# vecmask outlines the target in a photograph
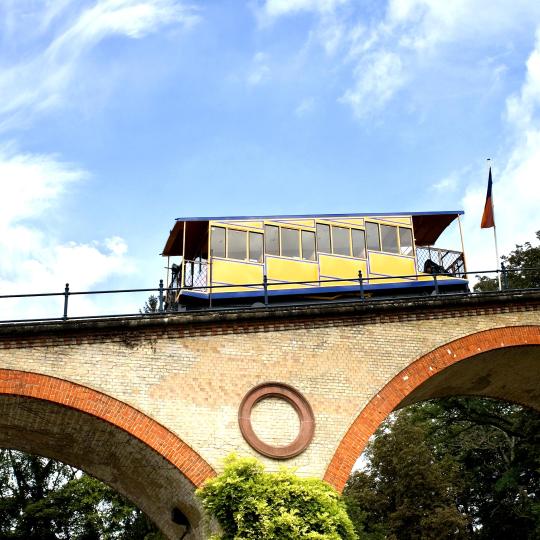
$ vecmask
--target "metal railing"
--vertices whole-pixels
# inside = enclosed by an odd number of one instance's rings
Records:
[[[430,247],[416,247],[417,268],[418,272],[435,273],[446,273],[454,275],[461,275],[466,272],[464,256],[462,252],[452,250]]]
[[[208,304],[196,306],[195,310],[223,309],[212,305],[212,299],[215,294],[241,288],[247,289],[251,292],[256,291],[260,295],[248,300],[270,307],[283,305],[283,301],[274,303],[276,296],[284,286],[298,287],[300,291],[305,288],[306,296],[310,294],[310,287],[329,287],[328,295],[334,292],[329,288],[333,285],[341,289],[350,297],[334,301],[349,301],[374,302],[390,298],[396,299],[395,289],[389,289],[385,296],[371,297],[372,286],[391,281],[403,281],[420,284],[424,291],[417,295],[409,294],[404,298],[426,298],[426,294],[444,294],[449,278],[466,278],[474,275],[484,287],[484,291],[469,291],[466,279],[460,284],[463,288],[463,292],[453,290],[451,294],[468,295],[480,295],[498,292],[498,276],[501,276],[502,290],[540,290],[540,268],[508,268],[503,265],[500,270],[461,272],[454,274],[420,274],[397,276],[364,277],[360,271],[357,277],[309,281],[269,282],[265,275],[262,283],[193,286],[179,291],[176,287],[165,288],[161,279],[157,288],[149,288],[85,291],[71,291],[68,283],[61,292],[0,295],[0,308],[2,301],[22,299],[53,298],[61,299],[63,307],[62,316],[50,317],[31,317],[15,319],[0,319],[0,324],[36,321],[66,321],[70,319],[88,319],[104,317],[148,316],[157,313],[165,313],[179,310],[178,292],[200,292],[205,294]],[[91,297],[97,295],[115,295],[142,293],[156,297],[155,308],[148,313],[142,311],[143,306],[142,301],[139,311],[96,315],[78,315],[69,317],[68,313],[71,299],[75,297]],[[301,300],[291,297],[287,305],[306,304],[305,300]],[[224,309],[247,309],[245,305],[228,305]],[[308,302],[313,304],[329,301],[324,299],[316,300],[312,299]],[[177,299],[176,305],[170,302],[172,293]],[[483,277],[494,276],[489,282]]]

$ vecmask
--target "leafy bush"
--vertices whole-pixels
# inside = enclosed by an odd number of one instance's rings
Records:
[[[332,487],[320,480],[299,478],[290,469],[282,468],[276,473],[266,473],[261,463],[255,458],[240,458],[232,455],[225,459],[225,468],[222,474],[208,481],[196,492],[208,514],[215,518],[221,526],[223,533],[212,538],[223,540],[273,540],[353,540],[357,538],[341,497]]]

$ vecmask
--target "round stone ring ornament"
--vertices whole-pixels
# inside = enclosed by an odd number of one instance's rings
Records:
[[[314,435],[315,423],[313,412],[309,403],[303,395],[293,387],[283,383],[275,382],[267,382],[254,387],[246,394],[241,403],[238,416],[241,433],[248,444],[262,455],[275,459],[288,459],[296,456],[303,452],[309,445]],[[251,420],[252,410],[257,403],[268,398],[277,398],[285,401],[295,409],[300,422],[300,428],[297,437],[289,444],[282,446],[276,446],[265,443],[256,434],[253,428]]]

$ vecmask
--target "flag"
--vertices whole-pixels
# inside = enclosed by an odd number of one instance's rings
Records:
[[[489,171],[488,186],[485,204],[481,222],[481,228],[490,228],[495,226],[492,195],[492,179],[491,168],[490,166]]]

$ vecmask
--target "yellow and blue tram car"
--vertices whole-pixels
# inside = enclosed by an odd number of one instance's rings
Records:
[[[360,287],[365,295],[390,295],[430,292],[435,287],[450,291],[467,289],[465,261],[463,252],[433,247],[442,232],[464,212],[458,211],[448,212],[423,212],[368,214],[348,214],[190,218],[179,218],[171,231],[162,254],[169,258],[169,284],[176,303],[187,304],[212,299],[215,303],[256,302],[265,298],[271,301],[318,297],[323,298],[357,296]]]

